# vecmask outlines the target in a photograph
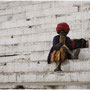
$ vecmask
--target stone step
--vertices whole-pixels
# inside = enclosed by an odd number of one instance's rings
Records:
[[[51,83],[51,82],[55,83],[56,82],[60,82],[61,84],[65,84],[65,83],[69,84],[71,82],[75,82],[79,83],[77,82],[81,83],[81,82],[85,83],[89,83],[90,81],[90,76],[89,78],[90,74],[90,71],[64,71],[60,72],[42,72],[44,73],[40,72],[34,73],[35,72],[31,73],[27,72],[26,74],[26,72],[16,73],[0,73],[0,83],[4,83],[8,82],[8,83],[12,82],[21,83],[26,83],[24,82],[30,83],[28,82],[32,83],[36,82],[36,83],[40,82],[41,83],[42,82],[47,83],[45,82]]]
[[[21,75],[16,75],[17,77],[17,81],[15,82],[62,82],[60,83],[67,82],[65,83],[71,82],[75,82],[73,81],[78,82],[87,82],[85,83],[90,82],[90,77],[89,79],[90,73],[89,71],[85,72],[87,71],[83,72],[79,71],[81,72],[72,72],[66,71],[68,72],[55,72],[41,73],[35,73],[37,74],[33,73],[34,74],[29,73],[25,73]]]
[[[20,36],[22,35],[16,36],[12,36],[14,35],[7,37],[1,37],[0,44],[1,45],[4,45],[2,46],[1,46],[1,50],[2,48],[3,47],[7,47],[8,48],[7,46],[11,45],[10,46],[10,47],[15,46],[10,44],[19,44],[20,43],[22,47],[25,43],[28,47],[28,45],[33,45],[31,44],[35,45],[33,44],[37,45],[47,43],[45,44],[49,43],[50,45],[49,46],[51,47],[52,42],[53,44],[52,40],[53,42],[53,38],[56,34],[56,32],[51,32],[49,33],[42,33],[34,34],[28,35],[30,34],[26,35],[24,35]],[[90,37],[89,36],[87,38],[87,35],[89,35],[90,32],[85,33],[80,36],[79,36],[81,32],[80,33],[76,33],[72,35],[73,34],[70,34],[74,32],[70,32],[69,36],[74,38],[74,39],[82,38],[86,38],[84,39],[89,40]],[[6,48],[3,48],[4,50]],[[17,46],[19,45],[14,45]],[[77,37],[75,38],[73,37]]]
[[[49,53],[49,51],[52,46],[52,42],[37,42],[39,43],[36,42],[34,43],[30,43],[20,44],[8,45],[0,46],[0,52],[1,50],[0,54],[0,58],[6,56],[12,56],[21,55],[25,55],[25,53],[28,57],[29,55],[30,60],[33,61],[38,60],[36,59],[41,60],[46,60]],[[79,55],[79,59],[90,59],[90,58],[89,54],[90,50],[89,48],[84,48],[82,49],[81,50]]]
[[[53,37],[54,36],[57,34],[56,31],[56,26],[53,27],[50,28],[49,26],[47,30],[47,28],[45,29],[37,28],[37,30],[34,29],[36,28],[29,29],[31,28],[26,27],[16,28],[6,29],[8,30],[4,29],[6,30],[1,30],[0,37],[1,38],[3,39],[8,38],[8,39],[12,37],[10,36],[13,36],[13,38],[18,38],[16,37],[21,38],[23,37],[21,36],[26,36],[26,35],[28,36],[32,36],[32,33],[34,38],[34,35],[37,37],[40,37],[40,33],[42,36],[42,34],[46,34],[48,38],[49,37],[51,33]],[[80,25],[76,25],[77,27],[77,28],[73,27],[72,26],[71,24],[70,27],[71,25],[71,29],[68,35],[70,38],[90,38],[89,36],[90,32],[88,28],[87,30],[88,24],[86,28],[84,26],[84,29],[82,29],[83,24],[82,23],[80,27]],[[78,30],[76,29],[78,28]],[[37,33],[37,36],[36,35]]]
[[[25,43],[22,43],[18,44],[20,43],[16,44],[6,45],[1,45],[0,48],[0,52],[1,50],[0,54],[5,53],[3,54],[8,53],[8,54],[11,53],[17,53],[24,52],[37,51],[45,51],[50,50],[51,46],[52,46],[52,42],[48,41],[50,42],[46,41],[48,42],[39,42],[27,43],[29,42]]]
[[[90,7],[88,4],[87,5],[83,5],[85,6],[80,7],[80,11],[84,12],[82,11],[88,11]]]
[[[68,15],[66,16],[62,15],[62,17],[58,16],[60,15],[59,11],[56,15],[58,15],[57,18],[54,16],[50,17],[52,16],[50,16],[43,18],[38,18],[34,19],[37,21],[35,23],[33,20],[30,21],[34,22],[34,25],[44,23],[46,22],[51,23],[49,22],[57,23],[58,22],[59,24],[60,21],[65,22],[66,19],[66,22],[71,21],[81,20],[85,20],[89,19],[89,16],[86,17],[85,15],[90,13],[90,12],[78,12],[74,13],[69,16]],[[30,12],[29,14],[29,17],[27,18],[32,18],[30,16]],[[81,17],[78,17],[78,15],[81,15]],[[41,21],[45,21],[43,22],[41,22]],[[33,14],[36,15],[38,14]],[[38,17],[40,17],[39,15]],[[38,21],[39,21],[40,21],[39,23]],[[26,12],[26,14],[27,14],[27,13]],[[82,15],[82,13],[83,13],[83,14]],[[42,14],[41,13],[41,15],[42,15]],[[32,16],[33,16],[33,15],[32,14]],[[63,20],[63,18],[64,18],[64,19]]]
[[[26,13],[24,12],[20,13],[14,14],[5,15],[1,15],[0,18],[0,23],[2,23],[10,21],[14,21],[14,22],[18,20],[25,19],[26,19]]]
[[[1,37],[0,42],[1,42],[0,45],[3,45],[7,44],[5,45],[10,44],[15,44],[20,43],[31,42],[35,42],[48,41],[52,41],[54,36],[56,35],[56,32],[52,32],[50,33],[41,33],[39,34],[40,33],[36,34],[32,35],[34,34],[29,35],[29,34],[16,36],[11,35],[14,37],[8,36],[10,37]]]
[[[73,7],[69,6],[70,9],[66,8],[68,7],[60,8],[49,8],[44,10],[36,11],[26,12],[26,17],[29,18],[34,18],[32,17],[36,18],[34,17],[40,17],[44,16],[45,17],[46,16],[55,15],[59,16],[57,15],[65,16],[65,15],[73,13],[78,12],[78,8],[77,7]]]
[[[77,31],[70,31],[68,35],[71,39],[77,39],[82,38],[89,39],[90,38],[89,34],[90,36],[90,30],[88,29],[86,30],[80,30],[80,32],[76,30]],[[88,30],[89,30],[89,31],[88,32]]]
[[[46,82],[47,83],[43,83],[37,82],[39,83],[0,83],[0,88],[4,89],[8,90],[17,88],[16,87],[16,86],[21,85],[26,89],[43,89],[41,90],[48,89],[90,89],[90,81],[89,83],[85,83],[81,82],[82,83],[72,82],[68,84],[66,82],[65,85],[63,85],[59,82],[53,83],[54,82],[50,83]],[[2,89],[0,89],[0,90],[1,90]]]
[[[0,8],[2,11],[1,10],[1,15],[13,14],[11,13],[13,12],[9,13],[11,12],[4,13],[7,11],[11,10],[12,12],[12,6],[14,9],[14,13],[17,13],[18,12],[18,8],[22,7],[26,9],[26,10],[23,11],[30,11],[28,12],[33,11],[38,11],[43,9],[52,8],[62,8],[62,6],[65,7],[73,7],[82,6],[89,5],[89,3],[87,2],[82,2],[84,3],[80,2],[71,2],[73,1],[67,2],[68,1],[64,2],[63,1],[59,2],[61,1],[57,2],[59,1],[55,2],[51,2],[47,1],[49,2],[17,2],[19,3],[15,2],[13,3],[11,2],[2,4],[1,2],[0,7]],[[21,11],[22,13],[22,8]]]
[[[11,8],[12,9],[13,8],[15,8],[18,7],[16,8],[21,7],[32,6],[32,4],[38,3],[36,5],[40,2],[29,2],[21,1],[23,2],[17,1],[19,2],[5,2],[1,3],[0,1],[0,10],[7,10]],[[3,3],[4,3],[4,4],[3,5]]]
[[[55,32],[56,31],[56,27],[58,23],[51,23],[53,24],[48,23],[50,24],[38,25],[34,26],[31,28],[29,28],[29,26],[24,27],[20,27],[14,28],[13,27],[8,29],[6,28],[7,29],[3,28],[5,29],[0,29],[1,31],[0,36],[10,36],[8,35],[12,36],[10,35],[16,35],[29,34],[42,33],[46,33],[47,31],[47,33],[51,32]],[[85,21],[81,20],[83,21],[80,20],[78,21],[76,21],[72,22],[74,21],[68,22],[67,22],[69,25],[71,29],[70,32],[73,31],[73,32],[76,31],[81,32],[86,32],[84,31],[88,32],[89,30],[88,31],[89,25],[89,24],[88,20],[83,20]],[[74,32],[76,33],[78,32]]]
[[[56,15],[57,17],[60,14],[60,15],[70,14],[70,13],[77,12],[78,11],[77,7],[72,7],[70,6],[71,9],[69,10],[69,9],[67,9],[67,7],[64,8],[47,8],[47,9],[42,9],[42,10],[36,11],[34,10],[34,11],[25,12],[27,11],[27,8],[26,11],[24,11],[25,9],[23,10],[23,9],[21,9],[21,7],[19,7],[17,8],[17,13],[13,12],[14,13],[14,15],[13,14],[2,15],[0,16],[0,22],[4,23],[3,22],[8,22],[8,21],[16,21],[21,19],[27,19],[30,18],[30,20],[32,20],[32,18],[36,18],[36,17],[38,18],[38,17],[41,18],[41,17],[47,17],[47,16]],[[19,13],[20,12],[20,10],[22,10],[22,12],[21,13]],[[43,12],[41,13],[41,12]],[[36,14],[36,13],[38,13]],[[4,10],[5,11],[5,10]],[[60,11],[59,10],[60,10]],[[58,12],[59,11],[59,12]],[[21,17],[20,16],[21,16]],[[19,18],[20,17],[20,18]]]
[[[66,3],[62,2],[62,4],[61,4],[61,2],[56,2],[54,3],[54,2],[45,2],[43,3],[43,2],[41,3],[41,2],[34,2],[34,3],[38,3],[38,4],[33,4],[32,2],[29,2],[27,5],[23,6],[22,5],[19,6],[19,7],[16,7],[17,5],[15,4],[15,5],[12,4],[6,8],[9,8],[11,6],[12,7],[13,6],[13,9],[11,8],[10,9],[2,10],[0,11],[0,15],[7,15],[7,14],[16,14],[16,13],[20,13],[20,12],[31,12],[31,13],[36,11],[39,11],[40,12],[41,10],[49,9],[49,8],[60,8],[61,9],[62,8],[62,5],[64,6],[64,9],[67,6],[72,8],[76,8],[76,7],[73,7],[73,2],[68,3],[67,1]],[[5,5],[2,8],[4,8],[5,7]],[[20,3],[21,5],[22,3]],[[19,3],[18,3],[19,4]],[[25,3],[24,4],[25,4]],[[29,4],[29,5],[28,4]],[[16,5],[16,6],[15,6]],[[69,5],[69,6],[68,6]],[[15,7],[14,6],[15,6]],[[30,15],[31,15],[31,14]]]
[[[73,84],[75,85],[70,84],[72,85],[60,85],[60,86],[58,85],[54,86],[56,85],[48,86],[44,86],[44,88],[53,89],[90,89],[90,83],[86,84],[81,84],[77,83],[78,85]]]
[[[25,61],[42,61],[47,60],[47,58],[49,51],[35,51],[37,52],[32,52],[28,53],[30,52],[26,52],[19,54],[15,54],[17,55],[13,54],[8,55],[10,54],[6,55],[5,54],[0,57],[0,63],[6,63],[4,62],[8,63],[6,62],[12,62]],[[79,59],[83,59],[82,60],[86,59],[90,59],[89,50],[90,49],[81,49],[81,51],[79,55]]]
[[[0,63],[0,73],[7,73],[5,72],[10,73],[16,73],[14,72],[19,73],[25,73],[23,72],[27,73],[31,72],[30,73],[38,72],[36,73],[41,72],[50,72],[50,71],[54,72],[54,69],[57,67],[55,63],[49,64],[47,64],[47,61],[19,61],[15,62],[4,62]],[[75,59],[77,60],[73,59],[75,60],[67,60],[66,62],[62,63],[61,67],[63,71],[90,71],[90,66],[89,68],[90,64],[90,60],[83,60]]]
[[[89,14],[90,16],[90,11],[86,12],[88,11],[84,12],[78,12],[74,13],[69,16],[65,16],[56,18],[55,16],[48,16],[44,18],[36,18],[29,20],[31,21],[26,21],[26,19],[23,19],[15,21],[9,21],[1,23],[0,28],[0,29],[11,28],[15,27],[15,28],[17,27],[30,26],[28,25],[33,26],[43,24],[48,24],[52,23],[50,24],[55,23],[60,23],[60,21],[64,22],[68,22],[69,20],[69,22],[73,21],[82,20],[80,21],[89,20],[90,18]]]
[[[19,43],[32,42],[39,42],[43,41],[41,42],[46,41],[51,41],[52,42],[53,41],[53,37],[57,35],[56,31],[54,29],[54,32],[50,32],[46,31],[48,32],[43,32],[41,33],[40,31],[40,34],[38,30],[38,33],[31,33],[31,35],[28,31],[28,34],[25,34],[25,31],[24,34],[23,31],[19,31],[17,35],[17,32],[16,32],[18,29],[14,32],[16,33],[14,35],[12,31],[10,36],[10,34],[8,31],[8,34],[6,31],[5,33],[7,33],[7,34],[7,36],[1,36],[0,39],[1,37],[0,41],[0,45],[15,44]],[[88,29],[84,29],[86,30],[80,30],[80,32],[77,32],[77,30],[73,31],[73,30],[69,32],[68,36],[72,39],[75,39],[84,38],[89,40],[90,38],[89,36],[90,32]],[[3,35],[4,31],[4,30],[1,30],[1,31]],[[21,35],[22,32],[23,34]],[[83,33],[84,32],[86,33]]]
[[[13,35],[14,36],[18,35],[16,36],[20,35],[24,35],[27,34],[25,35],[30,34],[28,35],[33,34],[44,33],[48,32],[46,33],[56,32],[57,23],[53,23],[55,24],[50,24],[46,25],[48,24],[43,25],[43,28],[41,25],[35,26],[34,26],[31,28],[28,27],[30,26],[20,27],[14,28],[4,29],[0,29],[1,33],[0,32],[0,37],[3,37],[4,35],[4,37]],[[68,22],[68,23],[71,29],[70,32],[76,32],[74,33],[83,32],[88,31],[85,33],[90,32],[87,30],[88,26],[87,24],[87,26],[86,28],[85,26],[83,30],[82,28],[83,24],[86,24],[86,22],[85,21],[81,23],[79,21],[75,23]],[[70,23],[71,24],[69,24],[69,23]],[[75,27],[76,26],[78,27]],[[36,30],[36,28],[37,28],[37,29]],[[80,30],[77,30],[78,29]],[[77,31],[78,31],[79,32],[77,32]],[[14,33],[13,34],[13,32],[14,32]],[[88,22],[87,23],[88,24]]]
[[[48,49],[47,51],[35,51],[37,52],[34,51],[30,53],[30,59],[31,61],[42,60],[47,60],[47,58],[49,53]],[[79,55],[79,59],[90,59],[90,54],[89,56],[90,50],[89,48],[83,48],[85,49],[81,49]]]

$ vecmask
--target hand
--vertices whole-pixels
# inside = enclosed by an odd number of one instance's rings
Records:
[[[68,47],[66,45],[63,45],[62,47],[65,53],[66,51],[67,53]]]
[[[63,44],[65,43],[65,39],[66,37],[62,35],[60,35],[60,43],[64,43]]]

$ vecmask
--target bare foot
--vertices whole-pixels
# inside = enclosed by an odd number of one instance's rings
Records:
[[[62,71],[60,67],[59,69],[58,67],[53,71],[57,72],[55,71]]]

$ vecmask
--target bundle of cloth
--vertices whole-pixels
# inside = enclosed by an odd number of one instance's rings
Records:
[[[71,38],[66,35],[69,33],[70,29],[69,25],[67,23],[63,22],[61,23],[59,23],[56,28],[56,31],[58,35],[54,36],[53,40],[53,44],[48,55],[47,62],[48,64],[52,64],[50,63],[55,62],[57,64],[57,68],[53,71],[62,71],[61,68],[61,62],[62,64],[65,60],[70,59],[78,59],[78,56],[80,52],[80,48],[88,48],[89,46],[89,42],[83,38],[77,39],[69,39]]]

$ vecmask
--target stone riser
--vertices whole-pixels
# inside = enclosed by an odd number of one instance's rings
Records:
[[[46,24],[59,23],[60,23],[60,21],[64,22],[68,22],[69,21],[70,22],[75,21],[79,20],[77,21],[82,20],[80,21],[89,20],[90,18],[89,14],[90,16],[90,12],[77,12],[79,13],[74,13],[69,16],[65,16],[56,18],[55,16],[49,16],[45,18],[40,18],[32,19],[29,21],[27,21],[24,19],[19,20],[15,21],[9,21],[1,23],[0,28],[1,29],[3,29],[8,28],[6,29],[11,28],[15,27],[13,28],[18,27],[29,26],[29,25],[33,26],[34,25],[38,25],[43,24],[41,25]],[[29,13],[29,15],[30,15],[30,14]]]
[[[2,52],[0,53],[0,57],[1,61],[0,62],[4,62],[5,60],[5,62],[12,61],[17,59],[17,61],[20,60],[22,61],[23,59],[26,60],[32,61],[36,61],[43,60],[41,61],[46,60],[47,60],[48,54],[49,54],[49,50],[44,50],[46,49],[50,49],[50,47],[46,47],[42,48],[44,47],[38,48],[39,46],[38,44],[35,48],[37,49],[34,51],[30,51],[33,50],[34,50],[34,44],[30,50],[30,46],[27,46],[21,47],[19,45],[18,49],[17,47],[11,47],[13,48],[8,47],[6,50],[8,51],[4,51]],[[89,56],[90,49],[86,48],[84,49],[82,49],[80,50],[79,59],[90,59],[90,54]],[[44,45],[45,47],[45,44],[41,44]],[[2,51],[3,47],[1,50]]]
[[[24,47],[25,50],[30,49],[30,51],[38,51],[33,49],[38,49],[39,51],[42,50],[43,47],[43,50],[49,50],[51,48],[53,41],[52,43],[53,39],[54,35],[55,37],[55,32],[50,33],[52,34],[48,33],[42,33],[37,35],[37,34],[32,35],[34,34],[31,35],[17,36],[13,38],[9,37],[5,38],[6,37],[2,38],[1,37],[0,44],[0,49],[2,52],[0,53],[3,53],[8,52],[8,48],[13,49],[13,50],[9,50],[9,52],[12,51],[14,51],[14,48],[17,49],[15,48],[19,48],[21,51]],[[85,35],[81,35],[81,37],[85,38],[87,34],[83,34]],[[74,36],[77,36],[77,34],[74,34]],[[37,48],[32,48],[35,47]],[[79,32],[78,34],[80,34]],[[89,38],[88,36],[87,38]],[[89,35],[89,32],[88,33]]]
[[[4,3],[3,5],[3,1],[0,5],[0,9],[3,11],[1,11],[2,13],[0,14],[4,14],[7,10],[8,12],[10,8],[11,12],[13,7],[14,9],[14,13],[18,13],[18,9],[20,12],[23,12],[22,11],[22,8],[21,11],[19,9],[19,8],[23,7],[23,8],[27,8],[23,10],[24,12],[27,11],[39,11],[43,9],[46,9],[51,7],[52,8],[62,8],[62,6],[65,7],[71,7],[69,6],[73,7],[74,6],[75,7],[80,6],[80,10],[82,11],[86,11],[84,10],[90,7],[89,4],[89,2],[82,2],[84,3],[78,2],[74,2],[70,1],[72,2],[20,2],[16,3],[18,2],[11,3],[13,2],[8,3]],[[12,11],[11,13],[9,12],[5,13],[8,14],[12,14]]]
[[[57,35],[56,32],[49,32],[47,33],[46,31],[45,33],[41,33],[31,34],[15,35],[11,34],[10,36],[3,37],[5,36],[0,37],[1,38],[0,41],[0,45],[8,45],[13,44],[17,44],[21,43],[19,44],[28,43],[26,42],[30,43],[34,43],[38,42],[36,43],[42,42],[40,43],[44,42],[44,43],[48,41],[49,42],[51,43],[53,41],[53,37]],[[84,39],[89,40],[90,38],[89,36],[90,32],[90,31],[86,31],[84,34],[85,29],[83,32],[81,29],[81,32],[73,31],[69,31],[71,32],[67,35],[72,39],[86,38]]]
[[[14,13],[14,15],[11,14],[9,14],[10,11],[10,9],[6,17],[6,15],[4,15],[6,12],[0,14],[1,15],[2,14],[2,16],[0,16],[1,17],[0,22],[7,22],[7,21],[16,21],[16,20],[20,20],[20,19],[27,19],[30,18],[30,19],[38,17],[40,18],[40,17],[48,17],[48,16],[52,16],[52,15],[59,15],[60,14],[64,16],[65,14],[71,14],[71,13],[77,12],[78,10],[77,7],[70,7],[71,9],[68,9],[66,6],[65,8],[61,8],[61,10],[60,11],[58,9],[60,9],[60,8],[48,8],[43,10],[39,10],[39,11],[29,11],[29,12],[25,12],[21,7],[20,8],[17,8],[18,10],[17,10],[17,13],[15,13],[14,11],[12,13]],[[21,8],[22,11],[21,11],[21,14],[19,13]],[[22,18],[19,18],[19,17],[22,17]],[[27,9],[26,10],[27,11]],[[58,11],[59,11],[59,12]]]
[[[26,7],[30,7],[31,8],[33,3],[34,4],[37,6],[37,5],[40,6],[38,4],[41,2],[24,2],[26,1],[19,2],[21,1],[15,2],[16,1],[12,2],[7,3],[9,2],[5,2],[1,1],[0,4],[0,10],[3,10],[1,11],[5,10],[6,11],[13,8]]]
[[[35,72],[39,73],[37,72],[46,72],[53,71],[54,72],[55,67],[56,69],[56,64],[55,63],[49,64],[47,64],[47,61],[38,61],[40,62],[36,61],[38,62],[23,61],[16,61],[18,62],[13,62],[3,63],[5,62],[1,63],[0,64],[0,72],[3,73],[7,73],[5,72],[9,73],[13,73],[16,72],[20,73],[25,72],[31,72],[31,73]],[[61,67],[63,71],[90,71],[90,66],[89,68],[90,64],[90,60],[69,60],[68,62],[68,60],[64,63],[63,63]]]
[[[18,85],[22,85],[25,89],[43,89],[41,90],[50,89],[90,89],[90,83],[79,83],[79,85],[76,81],[77,84],[73,83],[75,84],[67,85],[69,84],[63,85],[58,85],[61,83],[46,83],[48,84],[44,83],[2,83],[0,84],[0,88],[2,88],[7,90],[12,89],[16,89],[14,88]],[[1,90],[3,89],[0,89]]]
[[[58,34],[56,32],[56,29],[57,23],[52,23],[54,24],[46,24],[42,26],[42,25],[33,26],[32,28],[29,28],[29,26],[23,27],[12,28],[6,29],[1,29],[0,37],[2,38],[7,37],[13,36],[12,35],[16,37],[16,36],[25,35],[32,35],[33,33],[33,35],[37,34],[38,37],[38,34],[49,33],[49,34],[53,32],[55,32],[56,34],[54,35]],[[74,22],[68,22],[69,26],[70,24],[70,29],[71,29],[68,35],[72,33],[74,34],[72,35],[77,34],[79,34],[81,31],[81,33],[84,37],[84,34],[88,34],[90,32],[89,29],[89,24],[88,26],[89,22],[85,21],[79,22],[81,21],[77,21],[77,22],[72,23]]]
[[[60,8],[62,10],[62,4],[63,6],[68,6],[68,7],[71,7],[72,11],[74,10],[72,8],[76,8],[76,7],[73,7],[73,2],[68,3],[68,2],[65,3],[65,2],[63,2],[61,3],[61,2],[46,2],[46,3],[45,2],[44,3],[42,2],[41,4],[39,1],[38,4],[36,3],[36,4],[31,4],[32,2],[29,2],[30,3],[29,5],[28,4],[24,6],[23,6],[23,9],[21,5],[12,9],[11,7],[10,9],[6,9],[6,10],[1,10],[0,15],[8,15],[8,14],[12,14],[13,13],[13,14],[20,13],[20,12],[31,12],[32,14],[33,12],[38,11],[40,13],[41,10],[43,10],[43,11],[45,10],[48,9],[50,10],[54,8]],[[10,7],[10,6],[15,6],[12,4],[9,6]],[[64,8],[66,8],[67,11],[67,8],[65,7]],[[70,5],[70,6],[67,5]],[[50,7],[52,7],[50,8]],[[21,3],[20,3],[21,4]],[[31,5],[30,5],[31,4]]]
[[[49,72],[45,73],[47,72],[41,73],[37,72],[39,73],[24,73],[26,72],[20,73],[1,73],[0,76],[0,83],[2,83],[9,82],[7,83],[12,82],[25,83],[23,82],[30,83],[28,82],[32,83],[36,82],[35,83],[41,82],[39,83],[44,82],[44,83],[49,82],[47,83],[55,82],[53,83],[57,82],[64,83],[77,82],[81,83],[81,82],[85,83],[86,81],[86,83],[90,82],[90,77],[89,79],[90,73],[90,72],[86,71],[81,71],[83,72],[79,71],[81,72],[71,72],[67,71],[69,72]]]
[[[1,40],[0,41],[2,42],[3,41],[4,42],[6,40],[12,40],[11,36],[13,36],[13,39],[17,39],[17,40],[21,39],[21,41],[23,37],[24,38],[27,36],[31,41],[32,42],[39,41],[39,38],[38,40],[36,39],[32,41],[31,39],[34,37],[38,38],[36,37],[40,38],[45,39],[44,42],[46,40],[47,42],[47,39],[49,39],[48,42],[50,40],[51,42],[53,38],[55,35],[59,35],[56,33],[56,28],[55,27],[53,28],[45,29],[41,30],[43,29],[38,30],[40,29],[34,30],[32,29],[31,31],[27,26],[26,28],[24,27],[22,28],[18,29],[20,28],[14,29],[1,30],[0,36]],[[76,39],[81,38],[88,38],[86,39],[90,38],[89,36],[90,32],[88,28],[88,30],[86,29],[79,29],[80,31],[74,29],[74,31],[72,28],[67,36],[71,38],[78,38]],[[49,38],[46,38],[46,36],[49,37]],[[4,44],[4,43],[0,43],[3,44]]]
[[[50,86],[46,88],[55,89],[90,89],[90,85],[88,84],[86,85],[68,85],[58,86],[54,86],[50,87]]]

